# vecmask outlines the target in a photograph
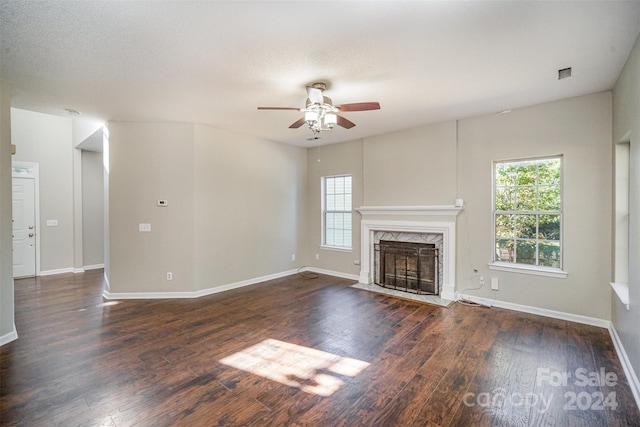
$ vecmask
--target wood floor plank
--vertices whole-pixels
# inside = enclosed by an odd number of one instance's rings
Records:
[[[448,309],[350,288],[353,281],[322,275],[312,281],[295,275],[196,299],[104,301],[101,297],[104,283],[102,270],[15,280],[15,320],[20,339],[0,347],[0,426],[260,426],[521,426],[634,426],[640,415],[607,330],[495,308],[489,309],[454,304]],[[554,386],[540,379],[541,372],[573,372],[578,369],[616,374],[616,384]],[[619,407],[599,410],[565,410],[565,392],[584,393],[583,398],[614,393]],[[544,413],[510,398],[529,394],[549,397],[553,392],[557,396]],[[493,399],[496,390],[503,394],[491,405],[479,405],[482,392]],[[236,367],[228,360],[244,360]]]

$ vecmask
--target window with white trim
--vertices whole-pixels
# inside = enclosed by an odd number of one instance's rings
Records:
[[[493,178],[494,262],[562,270],[562,156],[494,162]]]
[[[322,245],[324,246],[342,249],[352,249],[352,175],[341,175],[341,176],[322,177]]]
[[[629,284],[629,209],[630,167],[630,142],[616,144],[615,149],[615,226],[614,236],[615,240],[614,263],[614,281],[618,283]]]

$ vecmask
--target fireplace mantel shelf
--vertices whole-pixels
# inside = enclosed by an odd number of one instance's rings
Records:
[[[429,205],[427,206],[362,206],[355,209],[363,215],[443,215],[456,216],[463,210],[463,206],[447,205]]]

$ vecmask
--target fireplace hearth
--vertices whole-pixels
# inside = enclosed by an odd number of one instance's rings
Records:
[[[440,291],[439,282],[439,267],[438,250],[435,244],[398,241],[380,240],[380,242],[374,245],[374,283],[383,287],[416,294],[439,295]]]

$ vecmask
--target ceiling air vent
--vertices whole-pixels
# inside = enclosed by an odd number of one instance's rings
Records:
[[[571,67],[567,68],[566,68],[558,70],[558,80],[571,77],[572,69]]]

